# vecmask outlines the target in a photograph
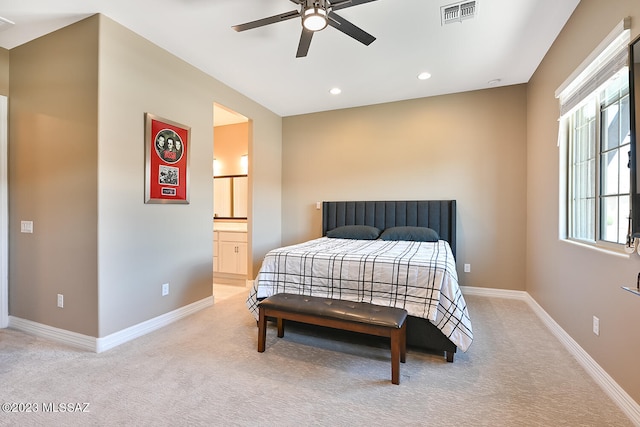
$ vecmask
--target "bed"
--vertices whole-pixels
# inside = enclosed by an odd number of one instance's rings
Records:
[[[458,284],[455,261],[456,239],[456,200],[436,200],[432,201],[339,201],[323,202],[322,219],[322,237],[298,244],[272,250],[266,256],[247,299],[247,306],[256,319],[259,300],[283,292],[295,293],[405,308],[409,314],[407,322],[407,344],[411,347],[444,354],[447,361],[452,362],[457,349],[467,350],[473,339],[472,327],[465,301]],[[436,233],[427,232],[428,238],[423,238],[428,228]]]

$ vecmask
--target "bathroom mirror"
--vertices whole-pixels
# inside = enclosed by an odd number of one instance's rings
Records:
[[[214,176],[214,219],[247,219],[248,183],[248,179],[247,175],[229,175],[227,176]]]

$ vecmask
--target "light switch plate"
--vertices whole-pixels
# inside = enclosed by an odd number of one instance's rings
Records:
[[[33,221],[21,221],[21,233],[33,233]]]

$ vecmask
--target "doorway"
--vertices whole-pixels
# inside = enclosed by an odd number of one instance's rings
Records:
[[[249,196],[249,151],[250,119],[222,105],[214,103],[214,121],[213,198],[214,215],[213,222],[214,245],[213,250],[213,275],[215,284],[246,287],[251,246],[249,240],[250,232]]]

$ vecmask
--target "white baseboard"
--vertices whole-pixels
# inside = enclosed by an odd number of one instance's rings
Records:
[[[521,300],[527,303],[547,327],[574,357],[594,380],[621,409],[635,425],[640,426],[640,405],[632,399],[603,368],[567,333],[553,319],[526,291],[519,291],[460,286],[464,295],[504,298]],[[102,338],[96,338],[57,328],[9,315],[9,327],[20,331],[67,344],[79,348],[99,353],[110,349],[158,329],[212,305],[214,298],[210,296],[204,299]]]
[[[593,379],[630,419],[636,426],[640,426],[640,406],[594,359],[550,316],[526,291],[518,291],[460,286],[464,295],[471,295],[515,299],[525,301],[551,332],[575,358]]]
[[[617,404],[636,426],[640,426],[640,405],[627,393],[618,384],[572,337],[563,330],[547,312],[527,293],[527,302],[532,309],[549,329],[569,351],[612,400]]]
[[[175,310],[101,338],[97,338],[50,326],[9,315],[9,327],[33,335],[69,345],[81,349],[98,353],[105,351],[132,340],[188,316],[209,306],[213,305],[213,297],[211,296]]]
[[[95,351],[99,353],[110,349],[144,335],[167,325],[190,315],[212,305],[214,301],[212,295],[201,300],[146,321],[96,340],[96,347]]]
[[[66,330],[13,316],[9,316],[9,323],[8,327],[28,334],[65,344],[81,349],[91,351],[95,351],[96,345],[96,338],[89,336]]]
[[[463,295],[470,295],[490,297],[513,299],[524,300],[528,297],[528,293],[524,291],[509,290],[490,288],[485,288],[464,286],[460,286]]]

